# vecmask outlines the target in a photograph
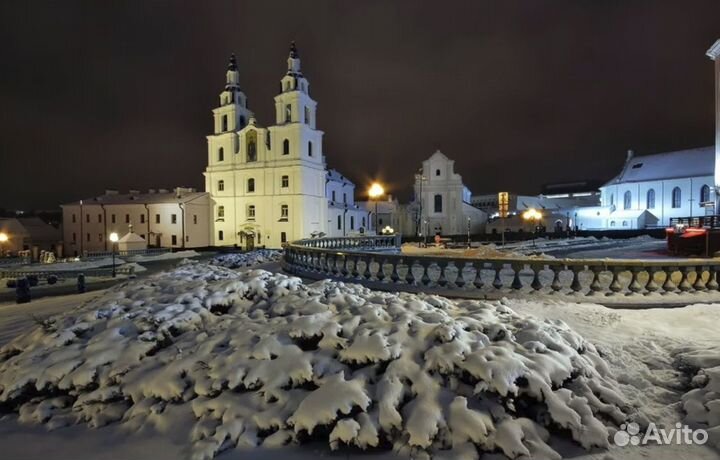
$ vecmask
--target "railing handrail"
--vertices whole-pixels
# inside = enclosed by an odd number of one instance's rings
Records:
[[[374,287],[388,286],[401,290],[403,285],[423,289],[427,287],[456,288],[482,290],[493,289],[500,291],[506,288],[517,290],[528,288],[534,291],[550,290],[555,293],[568,289],[577,294],[584,290],[587,295],[602,293],[609,295],[621,293],[638,294],[711,291],[717,296],[719,288],[720,259],[667,259],[645,260],[621,259],[560,259],[524,257],[476,257],[394,253],[375,250],[389,248],[400,249],[400,239],[396,236],[368,236],[313,239],[291,242],[285,248],[283,266],[287,271],[315,278],[334,278],[369,284]],[[493,275],[492,281],[483,280],[488,271]],[[507,282],[508,273],[512,276],[512,283]],[[533,282],[527,281],[529,274]],[[570,276],[560,275],[569,272]]]

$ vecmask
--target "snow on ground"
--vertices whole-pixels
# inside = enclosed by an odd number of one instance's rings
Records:
[[[19,267],[15,270],[30,271],[79,271],[104,267],[108,267],[113,265],[113,261],[112,257],[86,260],[81,260],[69,262],[64,262],[49,264],[33,264]],[[117,267],[125,263],[125,260],[115,257],[115,263]]]
[[[266,249],[260,249],[249,252],[224,254],[220,255],[213,258],[210,264],[234,269],[248,267],[268,262],[280,261],[282,255],[282,251]]]
[[[128,261],[140,263],[161,261],[166,260],[180,259],[197,257],[201,255],[199,252],[192,250],[183,250],[185,251],[168,252],[157,254],[136,255],[123,257]]]
[[[299,279],[257,270],[241,273],[215,266],[189,262],[171,271],[114,288],[81,307],[48,320],[0,349],[0,403],[19,414],[19,421],[44,424],[49,430],[80,423],[95,427],[117,422],[130,431],[183,427],[193,458],[210,458],[226,449],[279,446],[323,439],[332,448],[391,448],[418,459],[430,452],[445,458],[477,458],[477,451],[499,451],[510,457],[560,458],[551,443],[551,432],[585,448],[605,448],[617,425],[629,418],[641,421],[644,416],[625,399],[607,364],[593,345],[560,321],[545,321],[514,312],[504,304],[473,301],[451,301],[438,297],[374,292],[360,286],[324,281],[306,287]]]

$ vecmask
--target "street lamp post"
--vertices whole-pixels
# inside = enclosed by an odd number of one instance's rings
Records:
[[[536,246],[535,239],[537,227],[537,223],[542,216],[542,214],[533,208],[528,208],[522,215],[524,220],[533,222],[533,235],[532,239],[533,247],[534,249]]]
[[[377,236],[379,234],[378,229],[378,203],[379,199],[384,193],[384,189],[379,183],[375,182],[371,186],[368,193],[369,197],[375,201],[375,232]]]
[[[9,239],[7,234],[5,233],[0,232],[0,257],[4,257],[5,253],[4,250],[4,246],[5,244],[8,240]]]
[[[118,234],[114,232],[109,235],[109,240],[111,241],[112,247],[112,277],[115,278],[116,276],[116,265],[115,260],[116,246],[119,239]]]
[[[470,234],[471,224],[471,218],[469,217],[467,217],[467,246],[469,250],[471,247],[471,238]]]

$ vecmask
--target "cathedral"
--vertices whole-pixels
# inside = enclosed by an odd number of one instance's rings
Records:
[[[309,82],[302,73],[299,53],[293,42],[287,61],[287,71],[280,81],[280,92],[275,98],[275,123],[267,127],[260,126],[247,104],[247,98],[239,86],[239,74],[235,57],[231,57],[227,71],[225,88],[220,95],[220,105],[213,110],[214,130],[208,137],[208,165],[204,173],[206,189],[210,196],[211,216],[211,245],[250,248],[260,246],[276,248],[286,242],[318,235],[343,236],[365,231],[365,223],[370,220],[367,212],[354,203],[354,185],[335,170],[328,171],[322,143],[324,133],[317,128],[317,102],[310,97]]]

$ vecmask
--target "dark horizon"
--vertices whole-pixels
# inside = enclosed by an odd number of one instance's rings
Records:
[[[508,191],[536,195],[545,183],[584,180],[608,180],[619,172],[629,148],[639,155],[712,145],[714,141],[713,64],[704,52],[720,37],[720,1],[669,2],[632,0],[618,3],[581,1],[491,2],[444,3],[415,1],[346,3],[332,2],[214,2],[209,5],[164,2],[115,4],[84,2],[43,3],[5,2],[0,6],[0,50],[4,59],[0,80],[0,166],[0,208],[51,209],[62,203],[100,194],[107,188],[124,190],[189,186],[204,190],[203,172],[207,158],[205,136],[211,133],[211,109],[217,106],[229,54],[237,55],[241,85],[261,126],[273,124],[274,96],[284,73],[289,41],[296,40],[313,99],[318,100],[318,128],[325,132],[324,149],[328,164],[355,182],[360,197],[371,180],[383,180],[389,193],[408,199],[414,172],[437,148],[456,161],[456,170],[474,194]]]

